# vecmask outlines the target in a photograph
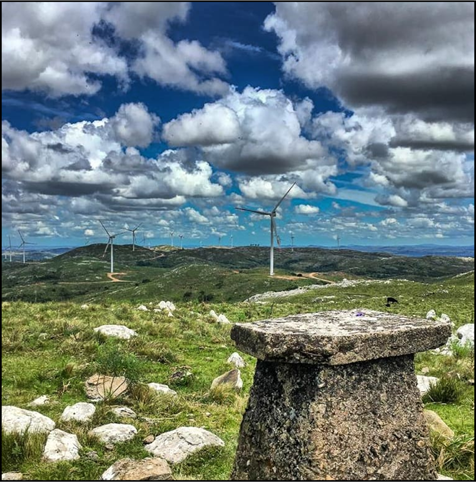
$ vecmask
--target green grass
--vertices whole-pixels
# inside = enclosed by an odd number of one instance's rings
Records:
[[[83,310],[77,302],[28,303],[20,301],[2,303],[2,340],[2,404],[28,408],[28,403],[40,395],[49,395],[53,402],[35,409],[57,421],[58,428],[76,433],[83,448],[80,461],[48,465],[40,460],[43,440],[13,436],[2,437],[2,471],[20,471],[30,480],[97,480],[112,463],[122,457],[142,458],[147,455],[143,448],[142,439],[151,434],[155,435],[184,426],[203,426],[223,439],[226,447],[202,452],[173,468],[175,479],[226,480],[230,476],[242,416],[254,375],[255,359],[243,353],[247,366],[241,370],[245,389],[239,394],[225,390],[210,391],[211,380],[232,368],[225,362],[235,348],[230,338],[230,325],[215,324],[209,314],[211,309],[224,314],[233,322],[244,322],[299,313],[338,309],[365,308],[422,316],[430,309],[447,313],[458,326],[472,321],[474,302],[474,274],[430,283],[399,281],[361,285],[347,288],[329,287],[310,291],[302,295],[271,300],[263,304],[218,302],[200,303],[196,301],[178,302],[173,319],[161,313],[138,311],[136,299],[125,302],[111,299],[92,304]],[[416,356],[416,373],[427,367],[431,376],[451,377],[458,393],[457,398],[440,397],[437,403],[428,401],[425,406],[437,412],[456,433],[456,440],[442,447],[441,441],[433,441],[440,471],[459,480],[471,480],[474,469],[471,454],[471,440],[474,448],[474,388],[466,382],[474,376],[474,353],[464,348],[450,357],[427,352]],[[125,375],[135,382],[128,394],[120,400],[101,402],[91,423],[80,425],[58,421],[65,406],[85,400],[84,381],[97,371],[112,375]],[[127,405],[140,416],[131,422],[139,431],[137,438],[110,451],[87,434],[90,429],[101,424],[120,421],[109,411],[112,405]],[[95,333],[92,329],[103,324],[124,324],[137,332],[138,336],[128,341],[107,339]],[[144,386],[148,382],[166,383],[179,393],[177,398],[158,397]],[[400,303],[389,308],[385,307],[386,296],[396,297]],[[191,373],[182,380],[171,377],[178,371]],[[167,298],[162,291],[155,291],[155,303]],[[98,460],[89,459],[85,454],[94,450],[100,455]],[[257,269],[256,276],[264,282],[268,281]],[[225,292],[234,290],[232,282]],[[212,278],[208,283],[218,282]]]

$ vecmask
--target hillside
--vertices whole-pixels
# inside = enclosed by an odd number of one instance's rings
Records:
[[[284,249],[275,251],[276,277],[268,276],[269,249],[257,247],[180,249],[167,247],[159,247],[152,249],[137,247],[134,252],[131,245],[118,245],[114,247],[115,261],[115,276],[109,275],[109,252],[104,256],[105,244],[95,244],[72,250],[48,260],[26,263],[2,263],[2,300],[44,301],[67,300],[90,301],[104,299],[148,301],[154,300],[158,293],[172,301],[202,300],[227,301],[242,301],[255,294],[267,291],[289,290],[311,284],[324,284],[345,278],[385,279],[398,278],[428,282],[433,280],[466,272],[474,268],[474,260],[469,259],[442,257],[428,257],[414,258],[378,253],[365,253],[347,250],[330,250],[314,248]]]

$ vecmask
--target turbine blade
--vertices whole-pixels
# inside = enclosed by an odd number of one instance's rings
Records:
[[[103,256],[104,257],[110,244],[110,238],[108,242],[109,243],[107,243],[104,251]]]
[[[109,237],[110,235],[110,234],[102,222],[102,221],[99,220],[100,223],[107,234]]]
[[[24,239],[19,229],[18,231],[19,235],[22,241],[23,243],[24,241]]]
[[[265,212],[263,211],[253,210],[245,208],[236,207],[235,209],[243,211],[255,213],[257,214],[271,216],[271,213]]]
[[[281,245],[281,241],[277,231],[276,222],[274,216],[272,219],[273,226],[273,230],[276,238],[277,243],[280,248]]]
[[[289,193],[291,190],[296,184],[296,182],[295,181],[285,194],[276,205],[273,210],[273,212],[275,212],[279,206]]]

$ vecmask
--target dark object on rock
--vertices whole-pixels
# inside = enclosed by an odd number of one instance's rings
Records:
[[[356,311],[338,311],[291,316],[286,318],[234,325],[231,334],[239,349],[258,358],[255,376],[248,406],[243,418],[232,476],[232,480],[436,480],[437,476],[429,438],[429,432],[422,410],[421,398],[414,370],[414,353],[442,346],[451,334],[450,323],[411,319],[407,317],[365,310],[362,316],[356,318]],[[410,463],[399,463],[403,459]]]
[[[390,306],[391,304],[398,303],[398,300],[392,297],[387,297],[387,302],[386,306]]]

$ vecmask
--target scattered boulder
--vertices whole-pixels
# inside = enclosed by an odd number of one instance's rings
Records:
[[[168,301],[161,301],[158,306],[159,309],[163,310],[167,310],[170,312],[171,312],[175,311],[176,307],[175,306],[172,302]]]
[[[89,307],[89,305],[87,304],[83,304],[79,307],[82,309],[88,309]]]
[[[128,389],[128,381],[123,377],[112,377],[103,375],[95,374],[88,379],[85,383],[86,392],[86,396],[93,401],[100,401],[109,398],[115,398],[125,393]]]
[[[88,422],[91,421],[96,410],[96,408],[93,404],[84,402],[80,402],[71,406],[67,406],[64,410],[61,416],[61,420],[65,421]]]
[[[447,314],[443,313],[442,313],[440,317],[439,316],[438,321],[446,322],[450,323],[451,321],[450,317]]]
[[[143,443],[146,444],[150,444],[155,440],[155,436],[153,435],[149,435],[143,439]]]
[[[85,454],[88,459],[93,460],[99,460],[99,456],[97,452],[95,451],[89,451],[89,452]]]
[[[217,313],[213,310],[210,311],[210,315],[216,322],[220,323],[229,324],[230,322],[225,315],[221,314],[219,315],[215,314]]]
[[[430,371],[429,367],[423,367],[421,370],[421,372],[425,375],[429,373]]]
[[[220,385],[228,385],[238,391],[243,387],[243,383],[241,378],[239,369],[234,369],[214,379],[212,383],[211,390]]]
[[[8,473],[3,473],[2,476],[1,480],[23,480],[23,474],[19,472],[6,472]]]
[[[455,480],[451,478],[440,474],[436,474],[438,475],[437,480]]]
[[[157,457],[155,458],[148,458],[141,460],[133,460],[128,458],[117,461],[102,474],[101,480],[134,480],[138,481],[147,480],[173,480],[170,467],[166,461]]]
[[[181,427],[175,430],[161,434],[150,444],[145,446],[145,449],[156,457],[160,457],[172,464],[176,464],[182,462],[189,456],[201,450],[206,447],[223,447],[225,444],[220,438],[205,429],[193,427]]]
[[[474,347],[474,324],[466,324],[458,328],[458,329],[456,333],[457,336],[461,345],[463,346],[467,344],[468,344],[473,347]]]
[[[130,329],[123,325],[103,325],[94,329],[94,331],[106,336],[114,337],[127,340],[138,335],[134,330]]]
[[[106,444],[115,444],[125,442],[134,438],[137,433],[137,429],[133,426],[128,424],[121,424],[111,423],[95,428],[89,432],[89,435],[98,438],[102,442]]]
[[[428,311],[426,315],[426,319],[433,319],[435,320],[437,316],[435,310],[431,309],[433,310]]]
[[[419,389],[422,396],[424,395],[430,390],[431,386],[435,385],[438,381],[438,378],[434,377],[425,376],[421,375],[417,375],[418,389]]]
[[[245,363],[242,357],[236,352],[235,352],[228,358],[227,362],[232,364],[235,365],[236,368],[243,368],[245,367]]]
[[[82,447],[80,444],[76,435],[67,433],[59,429],[55,429],[49,434],[43,454],[43,459],[48,462],[70,461],[80,459],[79,451]]]
[[[44,395],[37,398],[31,402],[30,401],[29,406],[34,407],[38,406],[42,406],[50,403],[50,398],[46,395]]]
[[[177,396],[177,392],[171,389],[166,385],[165,384],[153,383],[149,383],[148,385],[150,388],[158,393],[173,396]]]
[[[137,310],[142,311],[149,311],[149,310],[145,305],[141,305],[139,306],[138,306]]]
[[[124,418],[136,418],[137,414],[131,409],[127,407],[115,407],[111,409],[111,412],[115,414],[117,417]]]
[[[6,433],[16,433],[23,434],[27,429],[29,433],[48,433],[55,429],[55,422],[49,418],[37,412],[27,410],[12,406],[2,406],[2,430]]]
[[[448,439],[452,439],[455,435],[453,431],[440,417],[437,413],[431,410],[426,410],[426,408],[423,412],[427,423],[431,431],[437,433],[438,435]]]

